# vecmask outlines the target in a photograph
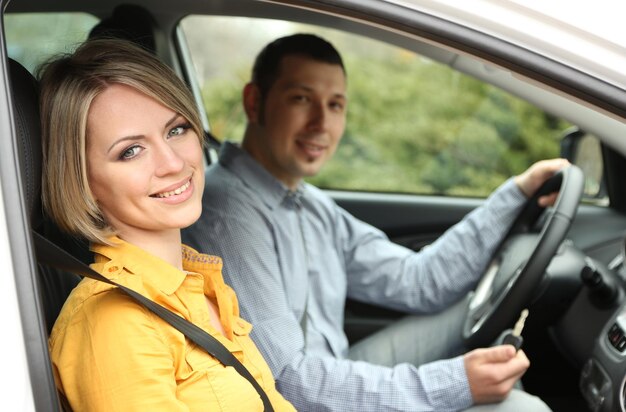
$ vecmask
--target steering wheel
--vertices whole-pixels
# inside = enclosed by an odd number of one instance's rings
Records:
[[[463,329],[463,337],[467,348],[490,346],[503,330],[511,327],[522,311],[531,300],[544,275],[545,270],[564,239],[570,227],[582,195],[584,180],[582,170],[573,164],[558,172],[544,183],[527,202],[508,233],[497,249],[481,280],[471,296],[468,310]],[[554,207],[545,210],[537,204],[538,197],[559,191]]]

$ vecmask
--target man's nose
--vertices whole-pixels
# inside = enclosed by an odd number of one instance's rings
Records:
[[[327,127],[328,114],[327,112],[328,110],[323,103],[316,103],[312,105],[310,114],[309,125],[308,125],[310,130],[318,131],[323,130]]]

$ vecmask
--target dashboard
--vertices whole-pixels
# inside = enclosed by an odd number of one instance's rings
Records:
[[[606,266],[588,257],[583,258],[585,262],[580,274],[583,286],[565,315],[556,327],[554,332],[561,345],[566,348],[575,362],[582,364],[579,383],[581,392],[587,403],[590,411],[601,412],[626,411],[626,268],[624,260],[626,253],[626,242],[622,242],[620,252]]]

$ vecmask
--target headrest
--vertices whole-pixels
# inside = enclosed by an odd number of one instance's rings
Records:
[[[140,6],[131,4],[121,4],[115,8],[112,15],[104,19],[92,28],[88,38],[102,37],[119,38],[129,40],[138,44],[152,53],[156,53],[156,48],[155,31],[156,23],[149,11]]]
[[[41,139],[41,130],[38,97],[38,83],[31,73],[16,61],[9,59],[11,90],[18,143],[18,147],[23,184],[28,211],[32,228],[38,228],[41,224],[43,219],[41,201],[42,152]]]

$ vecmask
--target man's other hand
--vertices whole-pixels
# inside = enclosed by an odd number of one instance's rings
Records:
[[[475,404],[492,403],[502,401],[508,396],[514,385],[528,369],[530,362],[522,350],[516,351],[512,345],[501,345],[495,347],[476,349],[464,355],[464,363],[472,396]]]

